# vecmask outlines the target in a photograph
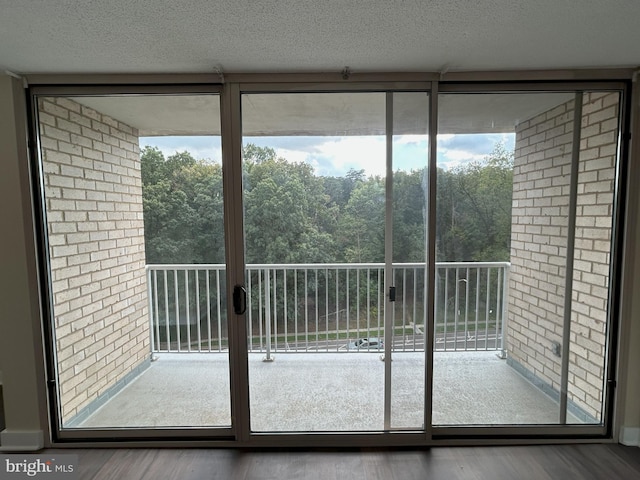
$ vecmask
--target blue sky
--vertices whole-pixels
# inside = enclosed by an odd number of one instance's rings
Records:
[[[312,165],[318,175],[342,176],[350,169],[363,170],[369,175],[385,175],[385,136],[315,137],[293,136],[291,137],[246,137],[243,142],[274,148],[278,155],[291,161],[306,162]],[[445,134],[438,136],[438,166],[448,169],[473,161],[481,161],[492,152],[497,143],[502,142],[508,150],[513,150],[515,139],[514,134]],[[221,156],[220,137],[206,136],[140,137],[140,146],[156,146],[167,156],[177,152],[188,151],[196,158],[214,162],[220,162]],[[394,136],[394,170],[403,170],[420,169],[426,165],[427,153],[427,136],[409,135]]]

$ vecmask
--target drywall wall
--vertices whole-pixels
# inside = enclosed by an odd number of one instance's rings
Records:
[[[45,404],[41,348],[37,347],[39,343],[38,320],[38,291],[35,273],[35,263],[31,218],[27,174],[28,162],[24,117],[26,111],[22,81],[5,75],[0,75],[0,224],[4,227],[0,238],[0,368],[3,378],[3,390],[6,428],[0,436],[0,443],[3,450],[34,450],[43,447],[45,424],[42,408]]]

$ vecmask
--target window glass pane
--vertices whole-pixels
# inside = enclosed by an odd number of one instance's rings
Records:
[[[426,247],[427,178],[428,160],[429,94],[425,92],[400,92],[393,94],[393,265],[396,300],[393,306],[393,320],[391,400],[391,427],[398,429],[422,429],[424,424],[426,311],[425,307]]]
[[[251,415],[252,431],[379,431],[383,429],[384,385],[384,367],[378,347],[365,340],[384,336],[384,294],[383,289],[385,217],[385,93],[286,93],[282,94],[246,94],[242,96],[244,206],[247,275],[249,302],[247,313]]]
[[[224,273],[224,244],[218,95],[198,96],[46,97],[38,99],[39,140],[41,148],[49,251],[59,415],[62,428],[213,426],[231,426],[229,375]]]
[[[489,94],[441,95],[438,152],[436,316],[433,422],[440,425],[483,424],[514,424],[601,423],[602,411],[613,199],[618,137],[618,93],[588,92],[581,96],[571,93]],[[576,97],[582,104],[579,152],[573,152]],[[574,160],[579,174],[571,175]],[[571,196],[572,181],[578,196]],[[563,352],[565,338],[570,350]]]

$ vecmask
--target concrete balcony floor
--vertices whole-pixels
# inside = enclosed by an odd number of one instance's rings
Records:
[[[262,362],[264,354],[249,354],[249,369],[252,430],[258,432],[281,431],[379,431],[383,429],[384,393],[384,366],[379,353],[277,353],[273,362]],[[78,428],[124,427],[179,427],[228,426],[230,421],[229,380],[227,354],[182,353],[178,354],[157,354],[158,358],[148,369],[80,424]],[[558,404],[510,367],[493,352],[436,352],[434,362],[433,425],[553,424],[558,422]],[[392,429],[422,428],[424,396],[424,353],[395,353],[392,360],[391,415]],[[568,423],[579,423],[575,417],[568,415]]]

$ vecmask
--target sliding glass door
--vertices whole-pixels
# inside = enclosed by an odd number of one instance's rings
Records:
[[[247,305],[251,430],[255,432],[376,432],[400,428],[423,429],[424,420],[425,294],[425,235],[428,95],[424,92],[342,92],[338,93],[248,93],[242,94],[243,172]]]
[[[610,292],[617,163],[620,121],[620,92],[587,90],[556,92],[441,93],[439,99],[438,172],[437,184],[435,354],[433,377],[433,425],[530,425],[602,425],[607,388],[607,335],[611,327]]]
[[[229,435],[232,424],[230,395],[229,352],[220,127],[220,101],[217,92],[184,94],[86,95],[80,90],[77,95],[37,95],[36,112],[41,160],[46,251],[50,284],[51,373],[55,389],[52,400],[59,429],[68,432],[113,429],[207,429],[210,435]]]
[[[312,444],[317,439],[365,439],[373,444],[426,444],[460,435],[605,435],[613,382],[611,335],[615,328],[619,266],[624,89],[619,85],[465,85],[413,83],[368,85],[231,84],[223,87],[147,88],[34,89],[34,123],[40,155],[37,167],[41,198],[43,276],[45,280],[52,414],[58,438],[192,438],[260,445],[285,438]]]

